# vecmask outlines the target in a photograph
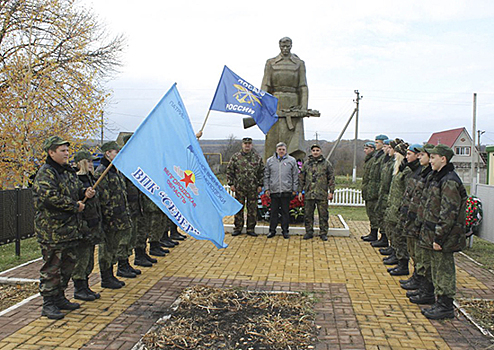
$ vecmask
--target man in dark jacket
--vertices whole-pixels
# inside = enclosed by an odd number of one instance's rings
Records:
[[[327,241],[327,236],[329,225],[328,200],[332,200],[335,188],[334,172],[331,164],[323,157],[321,149],[318,144],[311,145],[311,154],[306,162],[303,166],[299,175],[299,200],[304,200],[304,214],[306,235],[302,239],[312,239],[314,231],[313,227],[314,221],[314,213],[316,206],[319,214],[320,237],[323,241]],[[304,191],[304,197],[302,194]]]
[[[450,161],[454,154],[451,148],[440,143],[430,151],[431,155],[430,161],[433,172],[429,178],[426,187],[426,198],[424,212],[424,218],[420,238],[420,245],[427,249],[430,255],[432,280],[434,287],[436,299],[436,303],[430,308],[423,310],[423,314],[430,319],[454,318],[453,302],[456,290],[456,273],[453,253],[461,250],[466,246],[465,225],[465,212],[467,193],[459,177],[454,170],[454,166]]]
[[[283,237],[288,240],[289,236],[288,228],[289,226],[289,207],[291,199],[295,197],[298,186],[298,168],[295,158],[287,154],[286,144],[281,142],[276,145],[276,153],[267,160],[264,175],[264,187],[266,195],[271,198],[271,208],[269,233],[267,238],[271,238],[275,236],[278,223],[279,212],[281,212],[281,225]]]
[[[78,180],[75,170],[68,165],[69,151],[69,142],[57,136],[52,136],[45,140],[43,147],[47,154],[46,162],[39,170],[34,180],[33,189],[33,196],[36,213],[35,218],[35,230],[41,249],[43,260],[43,264],[40,270],[40,293],[43,297],[42,315],[52,319],[61,319],[65,315],[59,310],[74,310],[81,306],[77,303],[72,303],[66,299],[64,292],[71,277],[75,262],[77,245],[81,237],[80,230],[82,222],[80,214],[86,206],[82,201],[84,197],[92,198],[96,193],[91,187],[84,189],[82,183]]]

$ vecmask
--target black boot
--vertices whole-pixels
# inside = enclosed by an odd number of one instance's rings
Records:
[[[153,266],[151,262],[146,258],[145,254],[145,250],[142,248],[136,248],[135,251],[135,256],[134,265],[146,267],[151,267]]]
[[[420,291],[418,290],[411,290],[406,292],[406,297],[409,298],[413,296],[415,296],[419,295]]]
[[[118,260],[117,276],[127,278],[135,278],[136,276],[136,274],[130,270],[129,266],[128,261],[127,259],[123,260]]]
[[[56,305],[54,300],[55,296],[43,296],[43,302],[41,314],[43,316],[45,316],[50,319],[54,319],[56,320],[61,319],[65,316],[61,311]]]
[[[185,236],[180,234],[179,233],[175,224],[171,224],[170,231],[170,239],[175,240],[181,240],[179,241],[185,240]]]
[[[104,288],[115,289],[119,289],[123,287],[121,283],[112,276],[113,274],[111,270],[102,270],[100,271],[101,277],[101,287]]]
[[[394,254],[394,248],[390,247],[392,246],[387,246],[389,247],[379,249],[380,254],[383,255],[388,256]]]
[[[393,265],[398,264],[398,260],[395,254],[393,254],[389,256],[388,257],[383,259],[383,263],[386,265]]]
[[[388,240],[386,234],[383,232],[381,232],[381,236],[379,240],[372,242],[371,241],[371,246],[377,248],[381,248],[388,247]]]
[[[389,272],[390,275],[395,276],[400,276],[407,275],[409,274],[408,259],[400,259],[398,262],[398,263],[397,267],[390,271]]]
[[[163,246],[167,248],[172,248],[179,244],[178,242],[173,241],[170,239],[168,231],[165,231],[162,237],[159,242],[161,246]]]
[[[431,305],[435,303],[436,299],[434,293],[434,287],[431,281],[428,281],[425,277],[421,277],[421,284],[420,286],[418,295],[414,296],[410,296],[409,301],[415,304],[429,304]]]
[[[146,253],[146,249],[144,249],[144,257],[150,262],[154,264],[158,262],[157,259],[154,258],[150,256]],[[169,251],[164,249],[165,253],[169,253]]]
[[[85,284],[85,280],[79,280],[75,279],[77,280],[73,280],[74,284],[74,298],[77,299],[87,301],[93,301],[96,299],[94,295],[90,293],[89,292],[86,288]]]
[[[418,277],[416,273],[415,268],[414,271],[411,277],[407,278],[409,279],[399,280],[400,285],[401,284],[406,284],[412,281],[413,280],[414,282],[417,278]]]
[[[426,311],[423,313],[428,319],[441,320],[439,319],[454,318],[455,316],[453,303],[453,299],[445,296],[438,296],[436,306],[430,309],[430,311]]]
[[[61,310],[74,310],[80,308],[80,304],[78,303],[73,303],[68,300],[65,296],[64,291],[62,291],[55,297],[54,301],[56,306]]]
[[[150,242],[150,247],[149,254],[155,256],[159,256],[161,257],[166,255],[166,253],[162,250],[160,246],[160,242]]]
[[[409,281],[408,282],[400,283],[401,287],[402,288],[406,290],[416,290],[420,288],[421,284],[421,276],[416,275],[415,270],[411,278],[407,280]]]
[[[370,234],[361,237],[364,241],[369,242],[376,241],[377,239],[378,229],[371,229],[371,230]]]
[[[131,265],[130,264],[129,260],[127,258],[127,262],[128,268],[129,270],[137,275],[140,275],[142,273],[141,270],[135,268]]]
[[[99,299],[101,297],[100,293],[94,292],[94,291],[90,289],[88,282],[89,278],[87,277],[86,276],[85,282],[85,286],[89,293],[93,295],[94,295],[95,299]]]
[[[117,279],[114,274],[113,269],[113,264],[110,270],[110,278],[114,280],[115,282],[119,283],[122,287],[125,286],[125,282],[122,280]]]

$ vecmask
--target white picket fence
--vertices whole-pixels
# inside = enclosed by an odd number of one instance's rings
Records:
[[[341,189],[336,189],[334,195],[333,200],[329,202],[329,206],[365,206],[365,202],[362,198],[361,190],[359,190],[348,188],[339,188]],[[228,185],[224,185],[225,190],[231,195],[233,196],[234,194]]]

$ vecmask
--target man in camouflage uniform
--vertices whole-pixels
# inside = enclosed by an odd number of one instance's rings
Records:
[[[311,145],[311,154],[308,159],[304,164],[299,175],[299,192],[298,197],[301,202],[304,197],[304,208],[305,228],[306,232],[303,239],[309,239],[313,238],[314,213],[316,206],[319,214],[320,237],[323,241],[327,241],[327,235],[329,227],[328,200],[332,200],[335,188],[334,173],[331,164],[323,157],[321,149],[318,144]],[[301,195],[304,191],[304,196]]]
[[[430,151],[435,147],[430,144],[426,144],[421,148],[421,152],[419,156],[421,167],[421,171],[419,180],[413,192],[408,211],[407,220],[405,226],[409,233],[415,237],[415,279],[401,284],[403,288],[409,290],[406,294],[412,303],[421,304],[433,304],[435,301],[434,288],[432,283],[431,270],[431,265],[427,250],[421,247],[419,243],[419,238],[424,215],[423,209],[425,205],[425,187],[429,177],[432,173],[432,168],[430,164]]]
[[[43,299],[42,315],[52,319],[60,319],[65,316],[60,310],[74,310],[81,306],[77,303],[72,303],[66,299],[64,292],[71,277],[76,258],[75,251],[81,237],[80,230],[82,222],[80,214],[86,206],[82,201],[85,196],[89,198],[94,197],[95,192],[91,187],[84,189],[82,183],[78,180],[75,170],[68,165],[69,151],[69,142],[64,140],[57,136],[53,136],[44,141],[43,147],[47,154],[46,162],[39,170],[34,180],[33,187],[33,196],[36,213],[35,218],[35,230],[41,249],[43,260],[43,264],[40,270],[40,293]]]
[[[126,284],[122,281],[118,280],[113,273],[113,266],[117,260],[117,254],[121,254],[118,261],[120,276],[125,277],[136,277],[136,274],[131,271],[128,262],[127,250],[123,249],[119,250],[119,245],[122,239],[130,236],[132,225],[128,206],[126,189],[124,177],[115,167],[111,166],[108,172],[102,179],[98,188],[100,195],[100,199],[102,215],[103,232],[104,232],[102,241],[99,247],[99,261],[101,277],[101,285],[103,288],[118,289]],[[96,170],[96,176],[100,177],[107,168],[108,168],[120,149],[119,145],[115,141],[111,141],[100,146],[105,156],[101,159],[101,163]],[[124,271],[126,276],[122,276]]]
[[[252,140],[249,136],[242,139],[242,151],[234,154],[230,160],[227,169],[227,181],[230,188],[235,193],[235,197],[243,206],[241,210],[234,216],[234,228],[232,236],[240,235],[244,224],[244,207],[247,207],[247,234],[251,236],[258,236],[255,232],[255,228],[257,220],[257,198],[262,188],[263,182],[264,166],[261,158],[252,148]]]
[[[161,248],[160,240],[166,227],[166,216],[154,202],[146,196],[143,196],[143,217],[140,218],[139,223],[139,229],[147,232],[150,246],[149,254],[153,256],[164,257],[169,250]],[[145,240],[143,245],[139,244],[140,248],[145,249]]]
[[[382,168],[381,179],[379,189],[378,201],[376,205],[380,222],[383,222],[384,218],[384,213],[387,206],[387,202],[392,178],[393,166],[394,164],[392,156],[389,154],[391,149],[390,144],[390,140],[388,139],[384,141],[383,152],[384,150],[384,155],[381,166]],[[388,247],[388,237],[387,237],[384,225],[380,225],[381,232],[381,236],[379,240],[371,242],[372,247],[382,247],[380,248]]]
[[[370,184],[369,180],[373,162],[373,157],[375,153],[375,143],[370,141],[364,144],[364,152],[365,154],[363,170],[364,170],[362,181],[362,197],[365,202],[366,213],[370,219],[370,214],[374,209],[376,204],[374,200],[373,202],[368,195]],[[374,232],[371,229],[371,233],[367,235],[361,236],[361,240],[371,236],[374,236]],[[377,232],[376,230],[375,235],[377,238]]]
[[[372,162],[369,164],[370,168],[368,174],[365,197],[367,213],[370,222],[371,230],[370,234],[361,238],[365,241],[373,242],[377,240],[378,231],[381,227],[382,219],[382,211],[376,206],[379,198],[379,192],[381,177],[383,158],[384,160],[384,141],[389,138],[385,135],[380,134],[375,137],[375,148],[376,150],[373,156]]]
[[[423,310],[423,314],[430,319],[454,318],[453,302],[456,290],[456,278],[455,263],[453,253],[460,251],[466,246],[465,225],[465,213],[467,194],[461,180],[454,170],[454,166],[450,161],[454,154],[453,150],[445,145],[439,144],[430,151],[431,155],[430,161],[433,172],[429,177],[424,193],[425,197],[424,215],[419,244],[429,252],[431,264],[431,275],[437,302],[431,307]]]

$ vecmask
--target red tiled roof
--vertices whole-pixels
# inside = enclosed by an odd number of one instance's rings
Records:
[[[465,129],[464,127],[461,128],[453,129],[435,133],[433,133],[428,141],[428,143],[435,145],[440,144],[444,144],[452,148],[454,144],[460,135]]]

